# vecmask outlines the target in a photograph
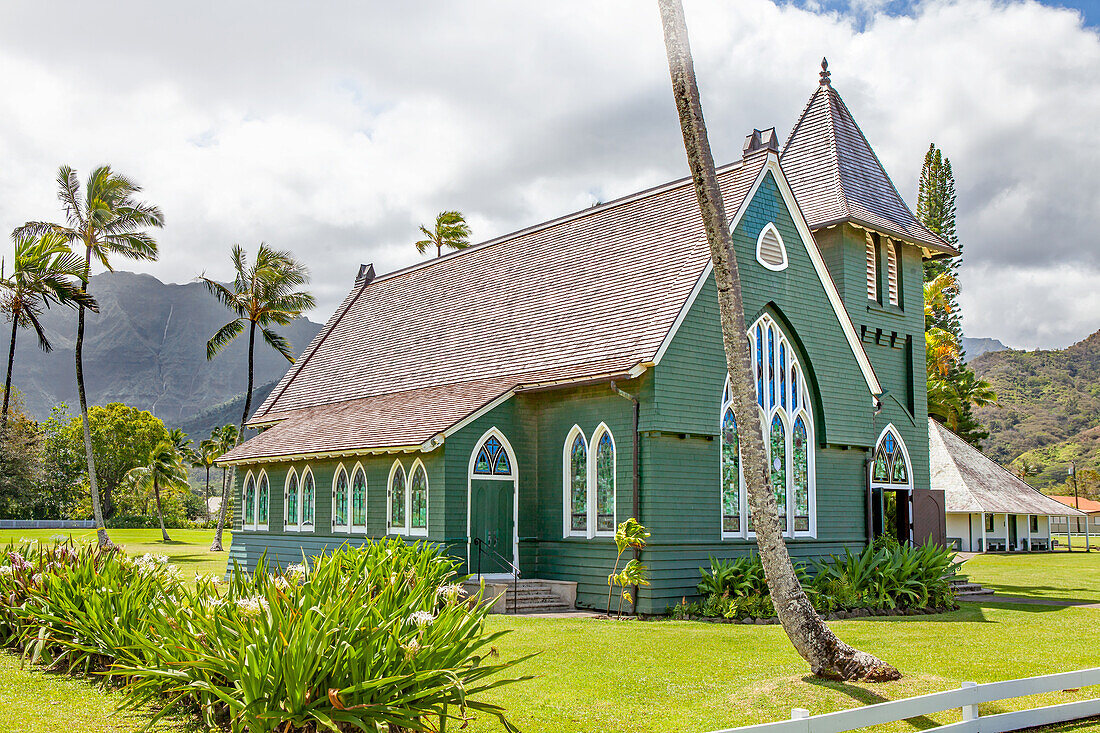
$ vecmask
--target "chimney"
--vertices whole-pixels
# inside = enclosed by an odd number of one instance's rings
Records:
[[[356,279],[356,283],[363,281],[363,285],[369,284],[376,276],[373,264],[360,264]]]
[[[743,148],[743,158],[747,158],[761,151],[769,151],[778,153],[779,147],[775,128],[773,127],[763,130],[754,129],[752,133],[747,136]]]

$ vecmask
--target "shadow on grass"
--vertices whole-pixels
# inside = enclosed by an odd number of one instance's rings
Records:
[[[867,688],[843,682],[822,679],[809,675],[802,678],[806,683],[831,689],[844,694],[863,705],[871,705],[890,701],[891,700]],[[941,724],[924,715],[904,720],[919,730],[925,730],[941,726]]]
[[[929,623],[967,622],[976,623],[1000,623],[986,618],[979,604],[973,603],[962,603],[959,610],[933,614],[921,614],[910,616],[870,616],[847,619],[848,621],[861,622],[908,623],[920,622]]]

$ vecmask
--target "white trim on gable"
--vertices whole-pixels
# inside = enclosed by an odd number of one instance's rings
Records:
[[[807,224],[780,166],[777,155],[769,151],[767,161],[740,205],[730,225],[731,230],[736,228],[758,190],[767,172],[771,172],[775,179],[808,254],[861,371],[871,394],[876,400],[883,391],[841,298],[822,258]],[[660,362],[713,270],[713,263],[708,261],[687,300],[653,358],[654,365]]]
[[[788,265],[788,260],[785,246],[782,238],[778,230],[773,222],[769,222],[762,229],[757,239],[756,248],[756,260],[760,265],[769,270],[778,272],[786,269]],[[763,250],[766,244],[766,238],[769,233],[773,235],[776,241],[780,260],[778,263],[772,263],[767,261],[766,256],[768,253]]]

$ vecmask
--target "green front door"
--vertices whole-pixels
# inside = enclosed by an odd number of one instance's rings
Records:
[[[514,484],[512,480],[475,479],[471,480],[471,539],[469,572],[476,574],[480,570],[481,574],[500,573],[512,573],[509,563],[513,562],[514,506],[513,498]]]
[[[1006,519],[1009,534],[1007,550],[1011,551],[1016,549],[1018,541],[1018,534],[1017,517],[1013,515],[1008,515]]]

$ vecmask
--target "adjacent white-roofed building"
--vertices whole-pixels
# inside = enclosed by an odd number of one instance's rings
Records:
[[[1051,517],[1083,516],[1082,512],[1066,506],[1039,492],[1024,481],[974,448],[942,424],[929,418],[931,488],[945,491],[947,542],[964,551],[1004,550],[1008,551],[1050,549]]]

